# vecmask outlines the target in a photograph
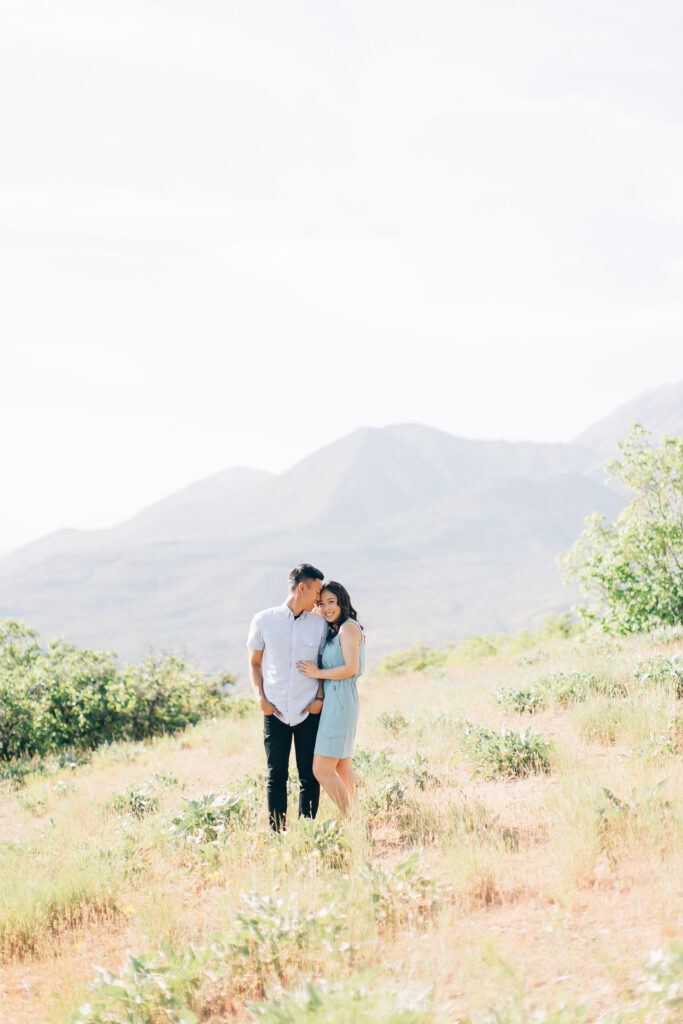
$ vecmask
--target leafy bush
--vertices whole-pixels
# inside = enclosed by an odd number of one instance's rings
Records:
[[[507,777],[520,777],[550,771],[550,754],[552,750],[552,743],[529,729],[522,733],[504,729],[499,733],[482,726],[469,724],[465,727],[462,745],[464,751],[474,765],[475,774],[481,775],[486,778]]]
[[[414,851],[411,855],[391,867],[366,862],[359,872],[358,879],[361,884],[369,893],[375,920],[380,926],[389,926],[425,924],[438,908],[439,904],[438,890],[434,882],[419,873],[420,851]]]
[[[671,691],[677,699],[683,699],[683,662],[679,656],[675,655],[670,658],[660,655],[639,663],[634,674],[639,689],[662,689]]]
[[[302,909],[296,894],[286,899],[253,892],[242,895],[243,909],[236,914],[238,926],[228,937],[226,943],[232,950],[248,958],[251,964],[255,963],[273,968],[277,973],[281,972],[285,964],[297,952],[307,949],[314,944],[326,946],[331,951],[340,949],[339,936],[345,925],[345,915],[338,903],[331,903],[321,907],[308,907]]]
[[[387,732],[395,736],[406,729],[409,725],[408,721],[401,712],[382,712],[376,719],[377,723]]]
[[[152,786],[148,785],[132,785],[121,793],[113,794],[106,803],[106,808],[119,814],[129,814],[136,818],[141,818],[158,810],[160,801],[156,795]]]
[[[623,683],[608,679],[601,679],[589,673],[556,671],[541,677],[533,683],[517,689],[499,687],[496,694],[496,701],[507,711],[519,714],[527,713],[532,714],[552,706],[564,707],[587,700],[590,695],[600,693],[612,696],[625,696],[627,691]]]
[[[499,687],[495,696],[496,702],[507,712],[519,714],[533,714],[547,708],[549,704],[549,695],[547,689],[538,683],[532,683],[517,689]]]
[[[225,791],[219,791],[214,793],[206,793],[197,799],[183,798],[185,806],[184,811],[173,818],[172,829],[173,834],[197,845],[208,843],[217,844],[224,842],[233,824],[242,824],[248,819],[248,812],[244,799]]]
[[[52,641],[44,653],[38,646],[35,632],[19,622],[8,620],[0,623],[0,761],[41,755],[68,747],[92,748],[102,743],[121,739],[138,740],[173,731],[225,710],[233,699],[224,693],[225,676],[220,684],[202,675],[175,656],[148,659],[140,665],[118,670],[114,653],[81,649],[63,640]]]
[[[430,668],[440,669],[445,665],[447,657],[446,652],[432,649],[423,645],[416,645],[405,651],[399,652],[385,656],[379,666],[378,671],[385,674],[404,674],[410,672],[420,672]]]
[[[99,979],[90,986],[94,997],[71,1016],[71,1024],[117,1024],[124,1021],[133,1024],[154,1024],[161,1020],[171,1024],[195,1024],[198,1018],[188,1007],[193,994],[204,979],[208,963],[216,958],[210,947],[195,952],[191,945],[176,953],[168,943],[162,943],[159,951],[131,957],[119,975],[97,967]]]
[[[656,838],[657,843],[666,845],[672,813],[672,803],[664,798],[663,792],[667,780],[662,780],[653,787],[641,794],[634,787],[628,799],[622,799],[608,788],[603,787],[605,802],[598,807],[597,827],[601,847],[613,866],[616,862],[620,852],[634,842],[641,840],[649,832],[652,837]]]
[[[412,997],[405,993],[393,991],[384,983],[372,988],[369,983],[380,971],[374,970],[348,981],[329,985],[323,981],[311,983],[307,982],[299,989],[250,1006],[251,1013],[265,1024],[303,1024],[308,1021],[312,1024],[419,1024],[437,1024],[440,1018],[428,996]]]
[[[635,424],[620,447],[620,457],[607,463],[608,477],[634,493],[634,498],[612,524],[597,512],[588,518],[586,528],[564,560],[567,578],[578,580],[586,596],[594,602],[580,611],[588,621],[599,621],[606,630],[620,633],[639,632],[661,625],[679,626],[683,621],[683,437],[665,437],[659,446],[653,444],[647,431]]]
[[[346,867],[350,854],[349,840],[343,823],[330,819],[325,820],[300,818],[289,829],[286,840],[290,849],[296,856],[317,859],[321,865],[334,870]]]

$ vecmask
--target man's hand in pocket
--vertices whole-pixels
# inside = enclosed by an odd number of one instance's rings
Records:
[[[281,719],[282,715],[277,707],[266,699],[265,696],[259,697],[259,707],[266,717],[276,713]]]
[[[323,701],[315,697],[307,706],[302,709],[301,714],[308,712],[312,714],[317,715],[321,713],[323,705]]]

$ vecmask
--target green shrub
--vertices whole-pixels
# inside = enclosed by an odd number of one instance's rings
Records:
[[[123,814],[129,814],[136,818],[141,818],[158,810],[160,802],[151,785],[132,785],[121,793],[114,794],[107,800],[105,807],[113,812]]]
[[[384,657],[378,668],[379,672],[390,675],[424,671],[429,668],[439,669],[445,665],[447,657],[446,652],[432,649],[424,645],[416,645],[407,650],[388,655]]]
[[[401,712],[382,712],[376,719],[377,723],[387,732],[395,736],[401,732],[408,728],[409,722]]]
[[[250,1006],[251,1013],[265,1024],[351,1024],[437,1024],[441,1017],[433,1005],[431,996],[410,997],[407,993],[392,991],[385,982],[372,987],[370,983],[380,971],[374,970],[348,981],[329,985],[323,981],[311,983],[305,982],[301,988]]]
[[[549,697],[547,689],[537,683],[532,683],[516,689],[499,687],[495,696],[496,702],[506,711],[510,713],[522,714],[526,713],[533,714],[547,708],[549,703]]]
[[[529,729],[522,733],[504,728],[499,734],[485,727],[470,724],[465,727],[462,744],[463,750],[472,762],[474,766],[475,773],[486,778],[507,777],[520,777],[550,771],[550,754],[552,750],[552,743]]]
[[[226,692],[226,676],[216,681],[202,675],[175,656],[148,659],[139,666],[129,665],[119,672],[114,653],[81,649],[63,640],[52,641],[44,653],[38,648],[35,631],[13,620],[0,623],[0,761],[28,758],[71,747],[83,749],[122,739],[139,740],[176,730],[227,710],[235,701]]]
[[[159,951],[132,957],[118,975],[101,968],[96,968],[99,978],[91,984],[92,998],[70,1017],[71,1024],[156,1024],[162,1020],[168,1024],[195,1024],[198,1018],[191,1012],[189,1004],[193,994],[205,978],[208,965],[216,959],[210,947],[196,951],[189,945],[177,953],[168,943],[162,943]]]
[[[672,692],[676,699],[683,699],[683,662],[679,655],[674,655],[670,658],[660,655],[639,663],[634,674],[639,690],[656,689],[663,689]]]
[[[208,843],[217,844],[224,842],[233,824],[244,824],[248,819],[248,809],[243,798],[224,791],[206,793],[197,799],[183,799],[185,806],[183,812],[173,817],[172,828],[173,834],[197,845]]]
[[[411,855],[391,867],[366,862],[360,870],[358,880],[369,894],[374,918],[379,925],[393,927],[402,926],[425,925],[438,909],[440,900],[435,883],[419,873],[420,852],[415,850]]]
[[[285,842],[296,857],[318,859],[320,864],[332,870],[342,870],[348,863],[351,850],[348,836],[343,823],[330,819],[325,820],[304,818],[302,817],[289,828]]]

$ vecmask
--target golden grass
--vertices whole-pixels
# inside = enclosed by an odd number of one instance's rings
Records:
[[[646,953],[681,936],[681,880],[683,876],[683,770],[670,737],[679,735],[680,704],[664,693],[632,696],[627,702],[598,697],[568,709],[551,709],[530,717],[505,714],[492,698],[498,686],[521,686],[550,671],[588,671],[632,681],[634,663],[653,652],[642,639],[591,646],[571,640],[544,643],[544,652],[509,655],[469,667],[451,665],[443,678],[431,671],[392,678],[369,675],[362,687],[358,748],[388,752],[389,772],[405,778],[401,801],[347,826],[342,867],[302,829],[274,839],[266,828],[264,798],[226,844],[195,844],[174,838],[169,827],[184,800],[224,787],[237,792],[246,773],[264,771],[260,716],[205,722],[176,737],[100,749],[87,765],[29,777],[24,790],[0,789],[0,1019],[3,1024],[62,1024],[87,995],[94,964],[117,971],[127,955],[156,949],[161,942],[206,944],[212,932],[232,933],[245,911],[244,892],[293,901],[300,910],[334,904],[342,929],[334,939],[313,929],[304,944],[287,946],[276,966],[254,947],[249,956],[231,954],[220,977],[202,988],[195,1007],[204,1020],[247,1020],[247,1002],[262,997],[268,986],[324,977],[341,980],[380,963],[409,992],[434,984],[437,1003],[449,1005],[450,1019],[513,1007],[531,1009],[586,1002],[590,1021],[634,1005]],[[551,774],[503,781],[475,779],[460,746],[461,718],[499,729],[531,727],[554,742]],[[439,892],[434,908],[411,912],[412,890],[392,890],[396,914],[381,919],[362,879],[365,863],[389,870],[417,847],[422,851],[419,871]],[[159,806],[139,817],[111,810],[111,797],[134,786],[151,787]],[[419,754],[426,758],[429,776],[421,781],[408,765]],[[384,781],[368,774],[360,794],[380,793]],[[408,724],[390,730],[381,714],[401,712]],[[335,817],[325,797],[318,820]]]

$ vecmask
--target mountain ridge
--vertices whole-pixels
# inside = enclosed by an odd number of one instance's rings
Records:
[[[0,559],[0,617],[22,617],[47,637],[63,633],[76,643],[115,649],[125,658],[140,658],[154,648],[179,648],[208,667],[243,667],[245,631],[253,611],[283,599],[288,570],[300,561],[310,561],[348,586],[368,628],[373,655],[416,641],[442,643],[472,632],[527,626],[549,612],[566,609],[576,595],[564,588],[554,558],[578,536],[585,516],[595,508],[612,517],[624,501],[594,477],[600,454],[586,443],[515,442],[461,438],[420,424],[403,423],[380,428],[365,426],[310,454],[280,475],[238,466],[212,475],[164,498],[106,531],[58,531]]]

